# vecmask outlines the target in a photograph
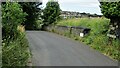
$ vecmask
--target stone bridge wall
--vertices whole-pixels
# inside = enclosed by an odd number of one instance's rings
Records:
[[[60,34],[61,34],[67,33],[77,36],[75,35],[80,36],[80,33],[84,33],[84,29],[86,28],[79,28],[68,26],[49,26],[45,29],[49,30],[47,31],[56,32]],[[90,30],[86,33],[84,34],[87,35],[88,34]]]

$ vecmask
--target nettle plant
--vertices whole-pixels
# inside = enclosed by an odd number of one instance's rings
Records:
[[[2,39],[5,40],[3,39],[9,40],[10,39],[14,40],[18,37],[19,33],[19,31],[17,29],[18,25],[19,25],[23,22],[25,21],[25,17],[27,14],[23,12],[23,11],[20,5],[16,2],[5,2],[7,3],[2,3]]]

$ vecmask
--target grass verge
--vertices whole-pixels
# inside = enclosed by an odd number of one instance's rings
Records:
[[[2,66],[5,68],[9,67],[10,66],[27,66],[28,60],[31,55],[29,49],[28,44],[28,40],[26,38],[25,32],[20,32],[20,34],[17,38],[16,40],[9,40],[3,39],[2,44]]]
[[[78,19],[72,19],[62,20],[57,23],[57,25],[68,26],[78,26],[87,27],[91,29],[90,33],[86,36],[82,38],[78,36],[74,35],[73,35],[69,33],[70,31],[68,30],[68,33],[64,32],[64,34],[62,31],[62,33],[58,31],[57,31],[56,27],[53,31],[61,35],[63,35],[79,41],[83,42],[83,43],[88,45],[92,47],[90,48],[93,48],[99,51],[105,55],[109,56],[111,58],[116,60],[120,60],[119,54],[120,54],[119,50],[120,50],[119,46],[120,42],[120,40],[114,39],[111,41],[113,42],[109,41],[109,37],[107,37],[108,30],[109,28],[109,24],[110,20],[105,18],[82,18]]]

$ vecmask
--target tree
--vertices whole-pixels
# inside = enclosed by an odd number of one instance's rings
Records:
[[[60,19],[60,15],[59,17],[60,13],[60,9],[59,4],[57,1],[49,1],[46,5],[45,9],[43,10],[43,14],[42,19],[43,17],[43,21],[44,25],[43,23],[42,28],[43,29],[47,26],[54,23],[59,19]]]
[[[118,38],[120,39],[120,1],[118,2],[100,2],[101,5],[100,6],[102,12],[104,16],[110,19],[110,31],[109,29],[110,34],[114,35]]]
[[[41,2],[22,2],[18,3],[22,6],[23,11],[27,13],[28,15],[27,14],[25,23],[22,24],[26,26],[24,27],[27,29],[37,29],[38,23],[37,25],[36,20],[40,19],[39,18],[40,13],[41,15],[41,8],[39,6],[43,3]]]
[[[20,5],[16,2],[8,2],[6,3],[2,3],[2,39],[6,39],[6,40],[10,39],[14,40],[18,37],[19,33],[19,31],[17,29],[18,25],[22,25],[20,24],[23,23],[25,21],[25,17],[27,14],[23,12],[23,11]]]

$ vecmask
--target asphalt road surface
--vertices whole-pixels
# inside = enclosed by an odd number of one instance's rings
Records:
[[[102,54],[95,50],[94,50],[88,46],[73,40],[56,34],[48,32],[42,31],[26,31],[27,33],[27,37],[29,42],[29,46],[32,53],[32,65],[35,66],[116,66],[118,65],[117,61],[115,61]]]

